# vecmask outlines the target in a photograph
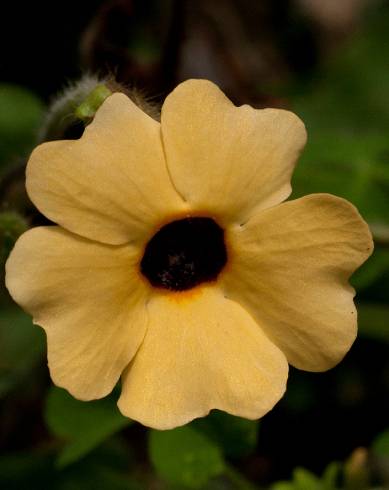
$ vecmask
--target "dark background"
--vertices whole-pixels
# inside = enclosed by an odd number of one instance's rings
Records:
[[[342,2],[310,0],[268,1],[241,0],[144,2],[123,0],[118,1],[2,3],[0,43],[0,169],[1,209],[3,213],[16,212],[28,228],[39,219],[23,193],[23,164],[34,142],[46,106],[65,85],[85,73],[112,74],[124,84],[141,88],[157,103],[179,82],[188,78],[207,78],[216,82],[235,103],[290,108],[307,123],[309,143],[294,178],[294,197],[313,192],[331,192],[351,200],[370,224],[376,243],[376,253],[353,279],[358,292],[360,335],[344,361],[328,373],[312,374],[291,369],[288,391],[284,399],[258,425],[238,429],[233,439],[216,438],[231,471],[203,488],[265,488],[273,482],[290,479],[295,467],[303,467],[320,476],[330,462],[341,461],[339,484],[344,488],[384,488],[387,447],[389,366],[389,7],[387,1],[349,0]],[[135,423],[95,444],[90,453],[64,469],[57,469],[55,461],[70,436],[61,434],[61,414],[54,413],[55,422],[48,416],[47,397],[53,394],[45,364],[44,336],[10,300],[3,289],[0,298],[0,430],[0,488],[130,488],[187,488],[182,484],[171,484],[150,455],[148,431]],[[24,224],[0,231],[3,261]],[[235,422],[217,414],[209,422],[211,429],[195,422],[192,427],[204,434]],[[347,466],[342,465],[355,455],[361,486],[347,487]],[[314,489],[312,481],[299,488],[295,480],[288,489]],[[96,467],[105,469],[104,477],[92,478]],[[363,446],[367,452],[354,453]]]

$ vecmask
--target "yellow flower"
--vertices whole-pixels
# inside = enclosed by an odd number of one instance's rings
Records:
[[[35,149],[27,166],[27,191],[37,208],[60,226],[41,227],[30,230],[19,239],[7,263],[7,285],[13,298],[34,317],[34,322],[46,329],[48,345],[48,363],[53,382],[83,401],[106,396],[122,376],[122,391],[118,404],[124,415],[161,430],[179,426],[216,408],[254,420],[269,411],[285,392],[289,364],[308,371],[324,371],[339,362],[355,340],[357,318],[349,276],[372,252],[371,232],[354,207],[348,201],[326,194],[311,195],[281,204],[291,193],[290,180],[294,165],[307,139],[304,125],[292,112],[274,109],[256,110],[248,106],[235,107],[212,82],[191,79],[179,85],[164,101],[160,124],[148,116],[121,92],[108,96],[80,140],[47,142]]]

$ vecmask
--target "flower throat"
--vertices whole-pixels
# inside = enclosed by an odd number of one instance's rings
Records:
[[[227,261],[227,253],[224,241],[224,232],[212,218],[194,217],[174,221],[162,227],[152,238],[147,245],[140,265],[142,274],[146,277],[153,286],[178,291],[188,290],[202,283],[215,280]]]

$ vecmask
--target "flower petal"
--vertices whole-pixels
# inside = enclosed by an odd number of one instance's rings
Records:
[[[148,306],[149,316],[149,325],[144,341],[132,363],[126,371],[123,380],[123,390],[118,405],[123,414],[144,424],[159,429],[167,429],[182,425],[197,417],[206,415],[210,409],[217,408],[233,414],[252,419],[259,418],[271,409],[284,393],[288,367],[285,357],[277,347],[270,342],[253,320],[239,305],[225,298],[220,291],[212,288],[198,288],[182,295],[162,295],[152,298]]]
[[[286,355],[290,363],[296,367],[311,371],[326,370],[340,361],[349,349],[356,337],[357,315],[353,300],[356,291],[347,283],[350,276],[371,254],[373,246],[369,229],[356,210],[349,202],[331,195],[316,194],[285,203],[257,214],[245,225],[230,232],[230,265],[222,279],[226,294],[244,306],[253,316],[268,336]]]
[[[6,284],[14,300],[34,316],[34,322],[46,330],[48,345],[48,364],[54,383],[69,390],[75,397],[85,400],[103,397],[112,390],[123,370],[131,360],[143,339],[146,325],[146,293],[136,275],[135,263],[138,256],[135,250],[128,246],[117,247],[96,243],[71,234],[58,227],[33,228],[19,238],[6,265]]]
[[[171,184],[164,157],[160,133],[160,124],[144,113],[124,94],[116,93],[106,99],[99,109],[93,121],[86,129],[80,140],[55,141],[42,144],[33,151],[28,164],[26,186],[30,198],[42,213],[55,222],[73,232],[85,237],[111,244],[120,244],[141,238],[169,214],[174,214],[183,210],[183,203]]]
[[[268,109],[256,110],[247,105],[235,107],[213,83],[203,80],[188,80],[177,87],[167,98],[162,108],[161,123],[167,162],[172,180],[178,192],[192,205],[219,215],[220,219],[226,222],[234,221],[243,222],[256,211],[279,203],[288,197],[291,191],[290,180],[295,163],[306,141],[305,127],[299,118],[291,112],[277,109]]]

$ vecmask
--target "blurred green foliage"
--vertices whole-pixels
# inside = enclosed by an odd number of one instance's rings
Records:
[[[311,472],[303,468],[296,468],[293,472],[293,479],[289,482],[278,482],[271,487],[271,490],[336,490],[340,488],[338,485],[340,469],[340,465],[336,463],[331,463],[325,470],[321,478]]]
[[[356,275],[354,282],[358,289],[368,287],[389,269],[389,121],[389,71],[387,61],[389,57],[389,44],[387,38],[389,26],[389,13],[385,10],[370,19],[369,27],[349,41],[348,45],[329,61],[301,95],[292,96],[292,108],[299,114],[306,124],[309,136],[307,145],[293,178],[294,198],[312,192],[329,192],[345,198],[354,203],[375,232],[378,228],[384,234],[384,243],[376,242],[375,254]]]
[[[8,166],[14,160],[23,156],[30,151],[37,139],[37,134],[43,119],[45,107],[43,103],[39,98],[29,91],[21,87],[4,83],[0,85],[0,174],[1,172],[1,167]]]
[[[123,443],[113,439],[110,443],[100,447],[93,454],[68,468],[58,470],[54,463],[54,451],[49,448],[38,448],[34,451],[27,451],[3,455],[0,459],[0,488],[7,490],[103,490],[140,490],[144,488],[135,478],[129,475],[129,469],[133,463],[130,459]]]
[[[56,460],[59,467],[64,467],[83,457],[110,436],[132,423],[129,419],[121,415],[117,408],[115,399],[112,395],[101,400],[86,402],[77,400],[64,390],[53,386],[48,393],[45,412],[47,426],[55,436],[64,440],[65,444]]]
[[[220,450],[216,444],[189,425],[168,431],[159,431],[151,430],[149,434],[150,456],[152,462],[158,474],[165,480],[178,488],[200,488],[207,483],[210,478],[218,475],[223,472],[224,466],[223,458]]]
[[[388,458],[388,463],[389,461],[389,428],[385,430],[385,431],[378,435],[378,436],[373,443],[373,444],[372,448],[374,453],[380,456]]]
[[[367,338],[375,339],[389,344],[389,306],[378,304],[361,304],[358,309],[358,321],[359,331],[361,335]]]
[[[388,305],[389,299],[389,93],[387,89],[389,82],[389,43],[387,34],[389,30],[389,9],[383,9],[379,15],[370,15],[365,31],[359,32],[322,67],[308,85],[301,85],[291,98],[291,107],[305,121],[308,132],[308,143],[294,174],[293,180],[294,198],[310,193],[327,192],[343,197],[355,204],[362,215],[369,222],[375,241],[375,250],[373,255],[353,277],[352,282],[359,293],[380,283],[380,296]],[[386,341],[389,337],[389,308],[380,304],[370,304],[359,307],[360,335]]]
[[[4,397],[12,390],[21,386],[28,381],[35,366],[37,366],[45,355],[46,350],[43,330],[33,325],[29,316],[19,309],[7,307],[1,309],[0,324],[0,399]]]
[[[197,428],[220,447],[226,457],[233,459],[240,459],[249,455],[255,450],[257,442],[258,434],[259,422],[236,417],[221,411],[214,410],[205,418],[199,419],[193,422],[193,426]]]

